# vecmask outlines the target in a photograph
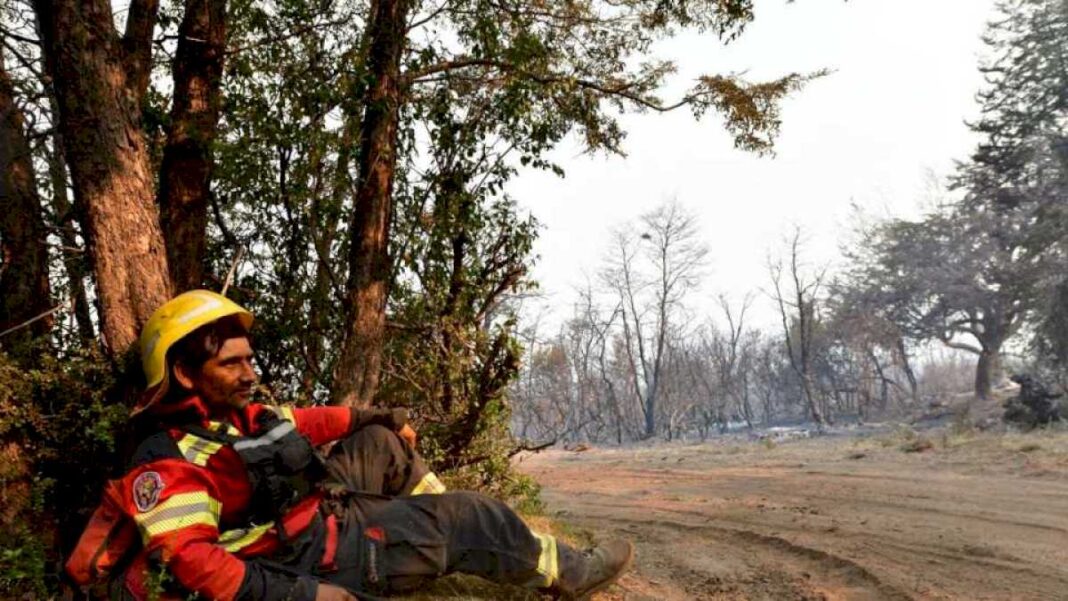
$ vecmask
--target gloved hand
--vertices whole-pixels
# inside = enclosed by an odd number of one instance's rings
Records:
[[[384,409],[353,409],[352,427],[353,431],[367,425],[377,424],[387,427],[395,432],[410,445],[414,448],[417,437],[415,430],[409,425],[409,411],[405,408],[386,408]]]
[[[388,426],[395,431],[399,432],[409,421],[409,413],[407,408],[398,407],[379,410],[386,415],[389,422]]]
[[[409,445],[414,449],[416,445],[417,436],[416,432],[409,422],[409,414],[407,408],[391,408],[392,429]]]
[[[398,432],[399,437],[403,439],[410,447],[415,448],[417,439],[416,431],[412,428],[410,424],[405,424]]]

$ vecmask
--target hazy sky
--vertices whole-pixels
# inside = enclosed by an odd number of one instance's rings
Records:
[[[607,246],[610,227],[638,216],[673,196],[698,214],[711,257],[704,291],[692,297],[694,307],[706,307],[720,291],[736,299],[768,284],[766,257],[781,248],[783,238],[797,223],[808,233],[808,255],[814,263],[833,261],[848,226],[851,202],[876,215],[915,215],[931,172],[943,177],[952,172],[954,160],[966,158],[977,140],[963,122],[978,115],[974,96],[982,84],[977,62],[985,51],[980,39],[985,23],[995,17],[994,0],[823,0],[757,0],[756,18],[741,38],[725,48],[712,36],[687,35],[661,45],[661,54],[677,61],[680,70],[672,85],[681,90],[700,73],[745,71],[751,80],[828,68],[835,72],[814,82],[785,102],[775,156],[762,158],[735,149],[715,113],[696,123],[688,113],[627,115],[624,119],[627,157],[586,156],[575,142],[566,143],[553,156],[568,171],[565,179],[538,172],[524,172],[509,190],[542,224],[535,275],[557,320],[569,314],[574,288],[596,273]],[[763,324],[774,325],[771,301],[758,296],[753,315]]]

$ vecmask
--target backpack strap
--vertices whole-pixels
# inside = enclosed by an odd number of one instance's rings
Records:
[[[253,489],[250,508],[251,517],[256,524],[276,521],[301,498],[307,495],[325,475],[323,460],[290,420],[282,418],[274,411],[263,411],[256,416],[257,433],[250,436],[242,435],[229,424],[221,423],[207,427],[197,424],[186,424],[179,427],[186,434],[177,441],[177,447],[186,460],[204,467],[210,458],[224,446],[229,446],[238,454],[245,466]]]

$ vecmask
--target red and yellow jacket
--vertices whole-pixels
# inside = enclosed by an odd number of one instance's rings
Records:
[[[182,587],[209,599],[314,599],[316,584],[312,579],[270,569],[247,559],[271,556],[283,543],[314,529],[316,537],[325,538],[323,561],[331,561],[330,535],[336,539],[336,523],[319,515],[320,494],[314,493],[302,499],[278,520],[259,524],[249,523],[252,487],[247,469],[233,446],[204,438],[177,427],[162,431],[142,442],[132,461],[133,466],[121,479],[110,482],[105,495],[136,525],[143,547],[126,574],[124,585],[127,593],[138,599],[149,596],[145,575],[151,559],[162,564]],[[362,425],[379,422],[389,425],[392,418],[388,413],[337,407],[283,408],[252,404],[240,410],[230,408],[225,415],[212,415],[199,399],[194,397],[168,409],[199,416],[199,427],[236,436],[254,435],[260,412],[272,411],[291,423],[315,447],[344,437]],[[68,573],[77,571],[68,564]]]

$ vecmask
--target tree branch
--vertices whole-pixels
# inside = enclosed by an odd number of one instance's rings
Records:
[[[40,45],[40,40],[23,36],[14,32],[0,24],[0,36],[13,39],[17,41],[38,46]]]
[[[137,99],[141,99],[146,92],[151,71],[152,51],[152,36],[157,20],[159,8],[159,0],[131,0],[129,7],[125,32],[122,42],[125,52],[125,63],[128,76],[128,86],[134,93]]]
[[[944,345],[950,348],[961,350],[977,354],[982,354],[982,349],[973,345],[970,345],[966,343],[954,341],[948,336],[943,333],[939,334],[939,338]]]
[[[345,17],[336,20],[310,24],[296,28],[290,31],[272,36],[267,36],[245,45],[225,50],[227,56],[236,54],[268,44],[283,42],[316,30],[333,26],[340,26],[352,22],[353,18],[349,17]]]
[[[4,336],[10,333],[30,325],[55,313],[72,304],[74,299],[73,297],[50,309],[28,320],[0,332],[0,337]]]
[[[674,104],[666,105],[656,102],[632,92],[633,89],[641,86],[639,81],[622,82],[614,86],[595,81],[562,74],[537,74],[519,68],[514,64],[492,59],[470,58],[462,58],[456,60],[443,62],[412,72],[405,73],[401,78],[406,87],[422,79],[436,74],[476,67],[491,67],[506,73],[514,74],[544,85],[566,82],[584,88],[589,89],[608,95],[617,96],[643,107],[660,112],[668,112],[687,105],[704,96],[711,95],[711,92],[688,94]]]
[[[526,443],[521,443],[508,452],[507,457],[511,458],[521,452],[539,452],[556,444],[557,440],[555,438],[547,442],[531,446]]]

